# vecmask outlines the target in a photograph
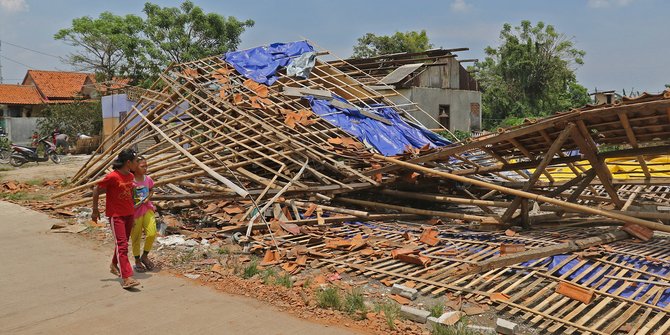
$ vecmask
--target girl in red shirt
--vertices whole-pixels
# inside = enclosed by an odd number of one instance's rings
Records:
[[[128,258],[128,242],[134,222],[133,182],[135,177],[130,171],[137,168],[138,163],[135,151],[131,149],[124,149],[112,164],[114,170],[105,176],[93,190],[93,207],[92,218],[96,223],[100,216],[98,206],[99,194],[106,193],[106,214],[109,219],[113,236],[116,242],[115,252],[109,270],[115,275],[121,275],[123,288],[128,289],[139,285],[139,282],[132,277],[133,271]]]

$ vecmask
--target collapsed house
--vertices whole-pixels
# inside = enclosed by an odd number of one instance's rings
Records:
[[[277,264],[293,274],[317,259],[315,266],[329,266],[392,284],[412,283],[421,294],[459,294],[468,299],[492,302],[498,310],[522,317],[526,322],[552,333],[614,333],[626,324],[634,334],[661,333],[670,328],[668,278],[670,267],[668,240],[670,213],[670,92],[624,100],[616,105],[588,106],[453,144],[427,129],[403,110],[408,106],[421,109],[391,88],[382,93],[321,59],[328,54],[303,41],[255,48],[171,66],[133,107],[133,112],[114,131],[101,147],[72,179],[72,188],[56,195],[56,199],[78,191],[82,199],[60,203],[57,208],[89,203],[90,187],[106,173],[120,150],[141,144],[156,186],[159,208],[185,211],[193,221],[180,227],[201,233],[200,238],[217,239],[231,235],[262,256],[264,264]]]

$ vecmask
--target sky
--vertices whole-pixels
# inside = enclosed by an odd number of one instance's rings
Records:
[[[397,31],[426,30],[434,47],[453,48],[467,47],[471,50],[457,53],[461,59],[483,59],[485,47],[500,45],[499,33],[504,23],[518,25],[522,20],[541,21],[551,25],[574,41],[576,47],[585,51],[584,65],[576,69],[578,81],[590,91],[603,90],[660,92],[670,81],[670,21],[667,17],[670,10],[670,1],[658,0],[570,0],[552,1],[530,0],[421,0],[407,1],[385,0],[289,0],[279,1],[265,0],[243,1],[213,0],[193,0],[195,4],[207,11],[235,17],[242,20],[251,19],[256,23],[243,34],[241,48],[248,48],[271,43],[292,41],[306,38],[338,57],[345,58],[350,56],[357,38],[369,32],[377,34],[392,34]],[[72,47],[53,39],[53,35],[60,29],[69,27],[73,18],[84,16],[97,17],[102,11],[109,11],[118,15],[133,14],[141,15],[144,1],[122,0],[0,0],[0,38],[3,42],[0,54],[4,83],[21,82],[28,67],[43,69],[73,70],[59,59],[73,51]],[[180,1],[152,0],[163,6],[179,6]],[[9,43],[33,50],[22,49]]]

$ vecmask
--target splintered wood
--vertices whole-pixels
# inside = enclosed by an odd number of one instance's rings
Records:
[[[176,215],[164,217],[171,231],[216,240],[234,236],[262,259],[262,266],[278,266],[292,275],[311,267],[331,267],[385,283],[411,285],[423,294],[445,295],[494,305],[497,310],[515,315],[546,333],[568,334],[577,333],[610,334],[627,327],[630,334],[662,334],[670,329],[667,287],[670,258],[666,234],[670,220],[670,91],[623,100],[620,104],[583,107],[441,147],[409,146],[396,157],[381,156],[375,148],[313,112],[306,96],[329,99],[345,108],[359,108],[362,116],[390,127],[391,121],[374,112],[375,107],[389,106],[418,127],[410,129],[437,137],[416,123],[417,105],[390,89],[383,94],[370,88],[381,83],[345,61],[326,63],[318,58],[309,78],[290,77],[280,68],[277,82],[268,86],[246,78],[218,56],[169,67],[149,90],[145,90],[127,116],[72,179],[70,188],[55,195],[55,210],[90,203],[90,188],[107,173],[119,151],[133,146],[146,158],[156,189],[154,200],[161,210],[172,210]],[[17,193],[25,186],[6,181],[1,188],[8,193]],[[427,54],[403,55],[420,63]],[[372,59],[361,64],[385,62],[384,57]],[[623,226],[615,232],[600,227]]]

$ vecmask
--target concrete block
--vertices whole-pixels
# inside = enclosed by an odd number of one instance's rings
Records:
[[[433,317],[429,317],[427,320],[428,327],[432,330],[435,324],[439,324],[443,326],[451,326],[457,323],[465,314],[460,311],[448,311],[450,312],[443,313],[439,318]]]
[[[408,306],[401,306],[400,314],[403,318],[417,322],[422,323],[426,323],[429,316],[430,316],[430,312],[425,310],[420,309]]]
[[[467,325],[468,328],[483,334],[496,334],[496,330],[493,328],[484,326],[474,325]]]
[[[514,335],[517,333],[518,329],[518,324],[509,321],[501,318],[497,318],[496,323],[496,331],[499,333],[507,335]]]
[[[418,295],[418,291],[415,289],[404,286],[405,285],[394,284],[391,290],[391,294],[396,294],[406,298],[412,300],[416,299]]]

